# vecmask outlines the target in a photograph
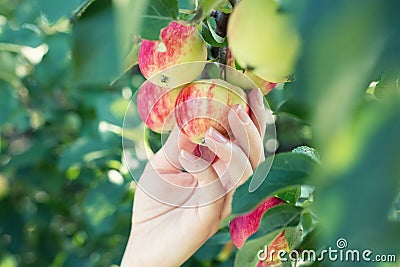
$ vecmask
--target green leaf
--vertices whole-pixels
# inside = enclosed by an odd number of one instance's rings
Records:
[[[300,221],[300,216],[303,210],[304,209],[288,204],[281,204],[270,209],[264,214],[260,222],[260,226],[256,233],[250,236],[248,240],[255,239],[270,233],[276,230],[284,228],[290,226],[297,226]]]
[[[301,109],[307,108],[313,121],[316,145],[317,147],[322,146],[329,140],[334,133],[344,127],[365,97],[365,90],[379,70],[381,57],[386,48],[390,29],[394,29],[389,19],[395,15],[390,13],[391,9],[398,8],[398,4],[391,0],[383,5],[373,0],[366,0],[361,6],[357,2],[342,0],[333,2],[313,0],[308,1],[300,22],[301,28],[301,35],[304,41],[303,51],[297,69],[296,81],[291,84],[289,102],[295,103]],[[340,108],[336,105],[340,104]]]
[[[217,9],[219,8],[217,7],[229,5],[229,1],[227,0],[201,0],[200,2],[199,0],[199,5],[196,10],[195,16],[192,18],[191,23],[194,24],[198,24],[200,23],[210,14],[212,10]]]
[[[18,261],[16,257],[11,254],[6,253],[8,254],[4,255],[3,256],[1,260],[0,258],[0,267],[17,267],[18,265]]]
[[[237,253],[235,261],[235,267],[255,267],[259,261],[257,257],[257,253],[261,250],[265,250],[265,246],[268,246],[277,236],[282,230],[282,229],[275,231],[270,233],[256,239],[250,240],[244,244],[244,245]],[[299,234],[300,233],[299,228],[295,227],[289,227],[285,229],[285,236],[289,244],[294,244],[298,242]]]
[[[210,32],[213,38],[217,43],[222,44],[225,42],[227,45],[227,38],[224,38],[220,36],[215,32],[216,24],[215,19],[210,18],[210,19],[207,20],[207,25]]]
[[[0,80],[7,82],[15,87],[18,87],[19,83],[18,78],[16,74],[16,55],[8,51],[0,51]]]
[[[250,240],[244,244],[244,245],[237,253],[235,261],[235,267],[255,267],[259,261],[257,257],[257,254],[259,250],[264,250],[266,245],[267,247],[275,238],[281,231],[282,230],[278,230],[261,237],[257,239]]]
[[[399,192],[396,202],[395,200],[394,211],[394,219],[400,222],[400,194]]]
[[[135,39],[133,42],[130,52],[129,52],[124,61],[123,68],[123,73],[124,73],[130,69],[135,65],[138,64],[138,55],[141,43],[138,39]]]
[[[22,27],[16,30],[11,28],[7,25],[5,26],[0,28],[1,31],[0,36],[0,43],[9,43],[17,45],[35,47],[39,46],[42,42],[42,38],[41,33],[38,28],[30,28],[26,27],[22,28]]]
[[[111,3],[111,0],[96,0],[86,11],[75,24],[73,30],[73,57],[74,67],[73,71],[74,77],[74,81],[78,84],[84,85],[110,83],[111,80],[118,76],[122,68],[121,59],[121,55],[118,49],[119,45],[117,37],[116,26],[116,21]]]
[[[168,133],[164,134],[157,133],[146,127],[145,134],[145,141],[146,143],[155,154],[158,151],[166,141],[169,135]]]
[[[117,0],[113,0],[113,6],[117,19],[117,29],[119,40],[119,50],[123,52],[121,54],[125,57],[125,61],[123,67],[124,72],[130,67],[134,65],[137,60],[137,52],[139,47],[140,39],[138,36],[142,23],[143,17],[142,15],[146,9],[149,0],[137,0],[133,1]]]
[[[148,4],[147,9],[143,15],[143,19],[139,33],[142,38],[150,40],[158,40],[159,36],[160,30],[168,25],[172,21],[178,18],[178,0],[149,0]]]
[[[266,95],[264,96],[269,105],[270,109],[275,112],[279,110],[279,109],[287,100],[287,98],[284,92],[284,86],[282,83],[278,83],[273,90]]]
[[[1,109],[0,116],[0,128],[1,130],[1,126],[5,123],[8,122],[13,113],[16,111],[17,105],[16,97],[14,92],[14,88],[9,85],[9,84],[4,82],[0,80],[0,104],[2,111]]]
[[[299,146],[311,144],[312,140],[312,127],[297,117],[287,113],[279,112],[276,115],[276,119],[275,124],[277,133],[277,137],[279,144],[279,151],[290,151]]]
[[[115,213],[117,209],[119,202],[124,193],[124,188],[120,186],[107,182],[100,185],[90,191],[86,197],[84,204],[84,211],[85,217],[93,229],[97,232],[105,233],[106,232],[113,232],[113,226],[115,223],[116,218]]]
[[[282,153],[275,156],[273,163],[269,171],[269,161],[261,163],[254,173],[261,176],[261,175],[265,176],[265,180],[257,190],[251,193],[250,194],[248,188],[251,181],[252,177],[244,184],[237,189],[234,195],[232,205],[233,213],[236,214],[244,213],[251,210],[259,204],[262,200],[276,192],[287,187],[291,187],[300,185],[307,184],[307,179],[311,173],[311,172],[318,164],[308,156],[296,153]]]
[[[85,164],[92,163],[96,163],[98,164],[108,159],[109,160],[114,159],[119,152],[120,146],[116,146],[118,143],[113,140],[110,142],[104,141],[98,138],[84,136],[77,139],[62,152],[59,158],[58,167],[59,169],[64,171],[73,166],[81,166]],[[110,149],[110,146],[113,146],[113,149]]]
[[[79,8],[84,6],[90,2],[90,0],[67,0],[69,1],[61,0],[37,0],[40,9],[42,13],[48,20],[52,24],[53,24],[62,18],[67,18],[71,16],[73,12],[78,10]]]
[[[319,200],[316,204],[318,208],[317,213],[321,218],[321,223],[326,231],[325,241],[333,243],[339,238],[345,238],[353,248],[363,248],[367,243],[373,252],[392,253],[400,249],[398,238],[400,234],[400,224],[389,220],[389,211],[393,206],[393,202],[398,193],[400,186],[400,170],[399,166],[400,152],[400,144],[398,140],[400,133],[400,110],[399,100],[392,97],[391,101],[383,103],[377,102],[370,106],[366,106],[358,112],[357,117],[350,127],[333,138],[322,156],[325,162],[322,172],[316,172],[315,177],[318,182],[316,196]]]
[[[306,146],[299,146],[292,150],[292,153],[297,153],[306,155],[313,159],[314,161],[319,162],[320,162],[320,156],[318,152],[313,148]]]
[[[215,40],[214,37],[209,28],[207,25],[203,24],[202,29],[202,36],[205,41],[209,44],[215,47],[223,47],[227,46],[227,38],[224,39],[223,43],[220,43]]]
[[[277,193],[276,196],[281,199],[285,201],[290,204],[295,205],[298,201],[301,195],[301,186],[298,186],[298,187],[287,189]]]
[[[316,228],[318,224],[318,220],[311,210],[307,209],[301,214],[300,224],[301,223],[304,237],[305,236],[312,232]]]
[[[222,231],[219,231],[215,234],[209,239],[204,244],[194,255],[194,257],[202,261],[214,259],[218,255],[225,244],[230,241],[230,236],[229,231],[224,230],[220,230]]]
[[[124,117],[129,101],[123,98],[120,94],[116,93],[108,94],[103,94],[97,99],[96,104],[96,111],[98,115],[98,119],[101,121],[105,121],[112,124],[122,127]]]
[[[305,235],[301,243],[297,248],[298,251],[302,251],[306,250],[309,251],[313,251],[315,252],[315,256],[316,258],[320,257],[321,254],[323,249],[327,249],[327,245],[323,241],[321,237],[324,233],[322,229],[317,227],[310,232],[306,234]],[[332,266],[331,262],[330,262],[326,260],[324,261],[320,261],[314,262],[311,266],[315,267],[320,266]],[[313,257],[313,255],[311,254],[305,254],[306,257]],[[303,259],[306,260],[308,259]]]
[[[381,79],[378,83],[375,88],[374,93],[378,98],[390,97],[396,94],[400,95],[400,73],[399,69],[394,71],[388,71],[384,73],[383,74]]]
[[[295,227],[287,229],[287,231],[285,228],[285,236],[288,242],[289,246],[289,248],[293,249],[297,247],[303,240],[302,234],[302,230],[300,226],[296,227]]]
[[[178,2],[179,8],[189,10],[194,10],[196,6],[196,0],[178,0]]]
[[[70,76],[71,61],[70,57],[71,51],[71,35],[63,33],[57,33],[57,34],[46,36],[45,41],[49,48],[48,52],[44,56],[42,60],[35,68],[35,76],[42,87],[43,85],[46,89],[52,86],[57,85],[63,84]]]

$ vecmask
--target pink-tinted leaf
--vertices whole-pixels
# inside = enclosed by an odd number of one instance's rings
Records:
[[[281,261],[280,260],[278,256],[278,252],[283,250],[288,252],[290,251],[289,244],[285,236],[284,231],[282,231],[271,243],[267,248],[267,255],[262,255],[267,259],[264,261],[260,261],[257,266],[258,267],[263,267],[280,266]]]
[[[253,234],[259,229],[260,221],[264,213],[271,208],[277,205],[285,202],[278,198],[274,197],[270,197],[265,200],[257,207],[252,211],[246,214],[238,216],[230,222],[230,232],[232,240],[236,247],[241,248],[249,236]]]

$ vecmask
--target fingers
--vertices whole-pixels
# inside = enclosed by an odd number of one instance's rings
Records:
[[[159,170],[163,170],[167,171],[174,170],[181,170],[182,166],[179,160],[179,151],[183,148],[190,152],[194,150],[197,144],[192,143],[185,135],[180,132],[179,128],[175,125],[173,129],[168,138],[161,149],[155,154],[151,161],[155,168]]]
[[[214,128],[210,128],[210,130],[205,134],[205,139],[206,144],[211,151],[217,155],[219,159],[214,165],[227,191],[233,188],[235,185],[240,184],[249,177],[252,173],[252,169],[251,165],[247,156],[239,146],[233,143],[228,140],[216,130]],[[225,164],[221,164],[222,161]]]
[[[256,126],[261,137],[261,139],[263,139],[265,134],[266,126],[268,120],[268,116],[270,116],[273,114],[268,113],[264,105],[264,97],[260,90],[255,89],[250,92],[248,96],[251,111],[251,115],[250,116],[252,120]]]
[[[180,162],[187,172],[194,176],[197,180],[198,184],[192,197],[187,203],[192,201],[196,201],[197,210],[192,210],[198,214],[199,219],[205,223],[205,225],[219,225],[215,223],[220,217],[224,202],[224,197],[226,193],[225,188],[223,187],[218,175],[215,171],[210,163],[205,160],[194,155],[184,150],[181,150],[179,157]]]
[[[220,220],[222,220],[230,215],[231,215],[232,211],[232,204],[233,196],[235,192],[235,190],[231,190],[226,196],[224,200],[224,202],[220,218]]]
[[[218,179],[218,176],[208,161],[196,156],[189,152],[185,150],[181,150],[179,157],[179,161],[184,169],[195,177],[198,181],[198,186],[205,186],[213,182]]]
[[[248,158],[250,162],[253,169],[254,169],[265,159],[262,139],[257,128],[249,116],[241,105],[238,105],[235,111],[232,109],[228,115],[228,119],[230,127],[235,138],[235,141],[240,147]]]

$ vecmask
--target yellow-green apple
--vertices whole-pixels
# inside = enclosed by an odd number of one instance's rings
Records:
[[[186,135],[192,142],[199,144],[204,144],[204,134],[212,127],[228,138],[231,136],[231,132],[228,121],[228,115],[230,110],[236,105],[241,105],[249,113],[249,108],[247,104],[247,95],[242,89],[223,80],[217,79],[203,80],[195,81],[184,86],[177,97],[175,105],[175,118],[178,126],[182,133]]]
[[[274,89],[277,83],[267,81],[256,75],[254,72],[246,70],[244,74],[248,77],[254,82],[264,95],[268,94],[270,91]]]
[[[228,23],[227,34],[229,45],[235,58],[240,65],[251,70],[258,76],[265,80],[272,82],[283,82],[288,80],[293,71],[301,43],[299,34],[293,22],[292,15],[280,9],[278,1],[274,0],[241,0],[235,7],[231,15]]]
[[[204,63],[191,65],[190,67],[173,69],[168,67],[190,62],[207,61],[207,52],[206,45],[196,28],[183,21],[173,21],[166,27],[161,30],[159,40],[143,40],[140,47],[138,55],[138,61],[139,67],[142,73],[147,79],[151,79],[153,83],[171,88],[191,81],[199,75],[204,67]]]
[[[182,87],[178,87],[170,89],[163,87],[157,85],[148,80],[140,87],[137,97],[137,106],[139,115],[148,127],[155,132],[160,133],[164,133],[172,130],[172,129],[175,124],[175,117],[173,116],[173,112],[175,104],[176,99]]]

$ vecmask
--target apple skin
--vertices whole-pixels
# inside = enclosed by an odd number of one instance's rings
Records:
[[[277,83],[267,81],[258,76],[254,73],[250,71],[245,71],[245,73],[244,74],[254,82],[264,95],[268,94],[268,93],[274,89]]]
[[[175,118],[172,113],[174,109],[176,99],[182,87],[178,87],[169,89],[157,85],[147,80],[140,88],[138,93],[137,100],[137,104],[138,112],[140,116],[147,126],[153,131],[159,133],[165,133],[171,131],[175,123]]]
[[[206,132],[212,127],[228,138],[232,135],[228,121],[228,115],[231,108],[236,105],[242,105],[249,114],[249,108],[247,104],[247,95],[242,89],[219,79],[211,79],[209,80],[202,80],[193,82],[183,87],[176,100],[175,107],[175,118],[178,126],[182,133],[186,135],[191,141],[197,144],[204,145],[204,137]]]
[[[174,21],[160,31],[160,40],[143,40],[138,53],[138,65],[143,75],[148,79],[172,66],[178,65],[183,63],[207,60],[207,51],[205,42],[195,27],[191,26],[186,22],[182,21]],[[152,79],[152,82],[161,85],[174,75],[163,74],[157,79]],[[192,80],[201,72],[202,68],[190,75],[191,77],[185,78],[182,83],[189,82]],[[174,84],[167,84],[167,86],[171,88],[177,86],[179,82],[175,82]],[[188,74],[180,72],[180,76]]]
[[[236,247],[241,248],[247,239],[249,237],[257,231],[260,225],[261,217],[262,219],[263,214],[271,208],[275,206],[286,202],[276,197],[270,197],[265,199],[262,203],[253,210],[246,214],[237,216],[231,221],[229,226],[230,230],[230,233],[232,240]]]
[[[229,45],[234,57],[241,66],[251,70],[258,76],[265,80],[272,82],[284,82],[290,79],[299,51],[301,43],[299,34],[293,23],[291,16],[283,11],[277,11],[279,8],[277,1],[273,0],[243,0],[236,5],[229,19],[227,30],[227,34]]]

